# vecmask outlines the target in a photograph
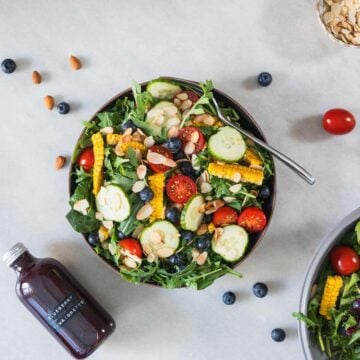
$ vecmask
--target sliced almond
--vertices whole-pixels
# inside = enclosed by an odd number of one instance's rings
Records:
[[[143,220],[147,219],[152,213],[153,211],[153,207],[149,204],[148,203],[146,204],[140,208],[136,215],[136,219],[140,221]]]
[[[190,109],[192,105],[192,101],[188,99],[188,100],[183,101],[180,107],[180,110],[183,111]]]
[[[132,135],[125,135],[123,136],[122,137],[122,143],[127,143],[131,141],[132,139]]]
[[[192,251],[192,259],[195,263],[200,254],[198,250],[194,249]]]
[[[236,184],[237,183],[241,181],[241,174],[239,173],[235,173],[233,176],[233,180]]]
[[[137,168],[136,173],[138,178],[140,179],[144,179],[146,177],[147,171],[147,167],[144,165],[142,164]]]
[[[201,225],[196,232],[197,235],[202,235],[206,233],[208,228],[207,224],[201,224]]]
[[[184,148],[184,153],[187,154],[192,154],[195,150],[195,144],[192,142],[187,142]]]
[[[175,125],[174,125],[170,127],[167,133],[167,136],[168,138],[177,137],[179,133],[179,127]]]
[[[242,186],[242,184],[234,184],[236,185],[232,185],[229,189],[230,192],[235,193],[239,192],[241,190]]]
[[[205,251],[201,253],[197,258],[196,263],[200,266],[204,265],[208,257],[208,253]]]
[[[198,210],[200,213],[204,213],[206,209],[206,205],[204,202],[198,209]]]
[[[103,135],[112,134],[114,131],[115,130],[111,127],[105,127],[101,129],[100,128],[100,133]]]
[[[144,143],[145,147],[149,148],[155,144],[155,140],[154,140],[153,136],[148,136],[150,137],[145,138]]]
[[[177,93],[176,98],[177,98],[182,101],[184,101],[188,99],[188,94],[186,92],[182,92],[178,94]]]
[[[115,150],[114,150],[116,154],[116,155],[120,156],[124,156],[125,154],[125,153],[122,148],[122,140],[120,143],[119,141],[115,147]]]
[[[215,228],[214,233],[214,238],[215,240],[219,240],[219,239],[222,235],[223,233],[223,229],[221,228]]]
[[[148,151],[147,155],[147,159],[150,163],[155,164],[164,164],[167,158],[163,155],[156,152],[150,151]]]
[[[141,142],[143,142],[144,138],[140,133],[136,131],[132,136],[132,141]]]
[[[109,220],[104,221],[102,222],[103,226],[109,230],[111,230],[113,227],[113,221]]]
[[[157,256],[153,253],[150,253],[147,257],[147,261],[150,263],[152,263],[156,261],[157,260]]]
[[[177,163],[173,160],[169,158],[166,158],[163,164],[166,166],[171,167],[172,167],[172,168],[177,166]]]
[[[212,187],[209,183],[205,182],[204,181],[201,185],[201,193],[203,194],[208,193],[212,191]]]
[[[162,248],[157,250],[157,255],[161,258],[166,258],[174,254],[174,249],[165,247]]]
[[[124,131],[123,136],[125,136],[132,135],[133,129],[132,128],[128,128]]]
[[[213,213],[217,210],[225,205],[225,203],[224,201],[220,199],[216,199],[216,200],[206,203],[205,208],[205,214],[209,214]]]
[[[83,214],[83,215],[87,215],[87,211],[90,205],[87,199],[82,199],[77,201],[76,201],[73,206],[74,210],[75,210]]]
[[[125,257],[123,260],[123,264],[127,267],[133,269],[135,269],[137,267],[137,263],[132,259],[129,257]]]
[[[223,197],[223,200],[227,203],[228,203],[232,202],[236,200],[236,198],[232,196],[225,196],[227,197]]]
[[[196,143],[199,139],[199,133],[198,131],[194,131],[191,133],[190,140],[191,142]]]
[[[144,181],[142,180],[138,181],[137,181],[133,184],[132,188],[132,192],[134,193],[138,193],[143,190],[146,185]]]

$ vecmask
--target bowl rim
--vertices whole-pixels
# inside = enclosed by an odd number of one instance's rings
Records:
[[[355,222],[360,220],[360,207],[358,207],[342,219],[324,238],[317,247],[313,256],[309,263],[305,276],[300,296],[299,311],[305,314],[307,313],[307,308],[309,300],[310,300],[312,287],[317,278],[318,273],[331,249],[350,228]],[[298,320],[298,330],[300,346],[301,346],[303,354],[306,360],[315,360],[310,350],[311,340],[310,342],[309,332],[304,322]]]
[[[242,259],[229,266],[233,269],[238,266],[249,257],[258,246],[266,234],[272,220],[275,209],[277,194],[277,174],[276,167],[273,156],[269,154],[273,164],[273,172],[272,183],[273,191],[271,203],[269,203],[271,210],[267,219],[267,223],[265,228],[261,233],[255,243]],[[237,108],[241,111],[256,130],[261,136],[263,140],[267,143],[266,139],[261,128],[251,114],[241,105],[231,97],[224,92],[214,87],[212,91],[226,99],[227,102],[236,109]],[[93,121],[100,112],[104,111],[113,103],[118,99],[124,97],[131,91],[131,87],[128,87],[114,96],[103,105],[89,118],[89,122]],[[80,233],[93,254],[100,259],[113,270],[119,273],[119,269],[117,268],[106,259],[96,253],[91,245],[87,241],[85,234]],[[72,179],[73,169],[76,163],[75,161],[70,164],[68,179],[68,185],[69,195],[71,198],[72,192]],[[191,81],[198,85],[199,81],[190,80],[169,76],[159,76],[158,79],[162,78],[171,81]],[[73,152],[75,151],[77,143],[85,132],[85,127],[81,132],[75,144]],[[152,79],[139,84],[143,89]],[[143,285],[150,285],[161,288],[159,285],[150,283],[140,283]]]

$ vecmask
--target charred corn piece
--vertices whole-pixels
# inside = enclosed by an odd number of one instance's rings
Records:
[[[103,242],[109,238],[109,230],[103,225],[102,224],[98,231],[99,238],[100,242]]]
[[[93,144],[94,160],[95,158],[93,169],[93,193],[96,195],[99,191],[101,187],[103,180],[103,174],[104,152],[104,141],[102,136],[100,132],[93,134],[91,138]]]
[[[337,275],[333,276],[329,276],[327,277],[322,298],[321,301],[319,313],[327,319],[331,320],[330,310],[336,306],[336,302],[340,293],[340,291],[343,285],[343,281],[341,277]]]
[[[148,203],[153,207],[153,211],[150,217],[150,223],[158,219],[164,219],[164,196],[163,196],[165,184],[165,176],[162,172],[148,177],[149,187],[153,191],[154,195],[153,199]]]
[[[109,145],[115,145],[119,142],[121,141],[122,137],[122,135],[118,134],[107,134],[106,137],[106,143]]]
[[[247,148],[244,155],[244,160],[251,166],[262,166],[263,164],[262,160],[255,150],[251,148]]]
[[[214,223],[212,222],[208,224],[208,228],[207,229],[208,233],[212,234],[213,232],[214,234],[215,228]]]
[[[128,141],[130,142],[123,143],[121,144],[121,148],[124,153],[128,152],[127,151],[130,147],[134,149],[135,150],[137,149],[141,151],[142,155],[143,154],[146,152],[146,148],[145,145],[139,142],[135,141]]]
[[[208,171],[211,175],[226,179],[237,183],[239,182],[252,183],[257,185],[261,185],[264,178],[264,174],[262,169],[252,168],[236,164],[228,164],[210,163],[208,167]]]

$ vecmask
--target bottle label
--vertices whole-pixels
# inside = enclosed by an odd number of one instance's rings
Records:
[[[85,303],[84,299],[81,299],[73,294],[71,294],[55,306],[54,308],[49,311],[47,315],[47,319],[50,325],[55,329],[57,329],[64,325],[71,318],[78,313],[81,308]]]

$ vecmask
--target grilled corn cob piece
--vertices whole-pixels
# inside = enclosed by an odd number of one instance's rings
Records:
[[[99,191],[101,187],[103,180],[103,174],[104,152],[104,141],[102,136],[100,132],[93,134],[91,138],[93,144],[94,158],[95,159],[93,169],[93,193],[96,195]]]
[[[146,152],[146,148],[145,145],[139,142],[135,141],[128,141],[130,142],[123,143],[121,144],[121,148],[124,153],[128,152],[127,151],[130,147],[134,149],[135,150],[137,149],[141,151],[142,155],[143,154]]]
[[[245,152],[244,156],[244,160],[251,166],[262,166],[263,164],[262,160],[254,149],[248,147]]]
[[[108,145],[115,145],[122,140],[122,135],[118,134],[107,134],[106,137],[106,141]]]
[[[209,163],[208,170],[209,174],[235,182],[243,182],[252,183],[257,185],[261,185],[263,181],[264,177],[263,170],[255,168],[251,168],[244,166],[236,164],[229,164]]]
[[[330,310],[334,308],[341,289],[343,285],[343,281],[341,277],[337,275],[333,276],[328,276],[325,285],[323,295],[321,301],[319,313],[327,319],[331,320]]]
[[[155,220],[160,219],[164,219],[164,207],[163,200],[164,196],[163,195],[165,184],[165,175],[162,173],[157,173],[159,174],[155,174],[148,177],[149,186],[152,191],[153,191],[154,195],[153,199],[149,202],[152,207],[153,207],[153,211],[150,217],[149,221],[152,222]]]

